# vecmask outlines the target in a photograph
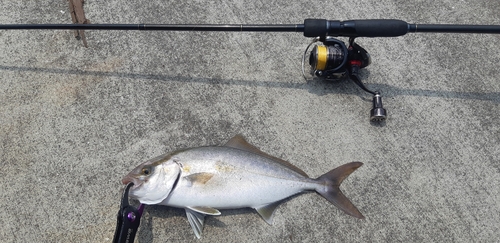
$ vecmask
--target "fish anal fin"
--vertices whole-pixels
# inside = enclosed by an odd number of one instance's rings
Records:
[[[188,208],[185,209],[187,218],[197,238],[200,239],[202,234],[204,223],[205,214],[199,213]]]
[[[237,134],[227,142],[224,146],[238,149],[257,154],[272,160],[289,168],[303,176],[308,177],[308,175],[303,171],[297,167],[287,161],[284,160],[273,156],[263,152],[259,149],[253,145],[247,142],[244,137],[240,134]]]
[[[187,206],[189,207],[185,207],[188,209],[198,213],[210,215],[219,215],[221,214],[220,211],[214,208],[205,206]]]
[[[276,202],[264,205],[257,207],[255,207],[255,209],[258,213],[268,224],[272,225],[273,217],[274,213],[279,205],[281,204],[281,200]]]

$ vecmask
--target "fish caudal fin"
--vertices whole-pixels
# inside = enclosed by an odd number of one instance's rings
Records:
[[[343,180],[348,177],[351,173],[364,164],[360,162],[352,162],[338,167],[328,172],[316,179],[316,180],[320,182],[325,186],[315,190],[322,196],[346,213],[352,216],[357,218],[364,219],[364,217],[359,211],[342,192],[339,187]]]

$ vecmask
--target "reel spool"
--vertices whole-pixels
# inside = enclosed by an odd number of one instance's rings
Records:
[[[304,77],[308,80],[314,77],[330,80],[336,80],[346,77],[346,66],[348,58],[348,50],[345,44],[341,41],[332,37],[328,37],[323,41],[319,42],[321,38],[316,38],[309,44],[304,53],[302,64],[302,69]],[[310,68],[306,76],[305,65],[307,59]]]
[[[359,75],[359,70],[368,66],[371,62],[371,58],[367,51],[356,43],[354,41],[355,38],[351,37],[349,40],[349,47],[346,46],[344,42],[335,38],[327,36],[328,37],[317,37],[307,46],[302,59],[302,71],[304,78],[308,81],[317,78],[327,80],[339,80],[347,77],[365,91],[373,95],[373,107],[370,113],[370,120],[374,122],[384,121],[386,118],[386,111],[383,107],[382,102],[382,97],[378,91],[373,91],[367,88],[362,82]],[[306,60],[308,61],[309,67],[306,72]]]

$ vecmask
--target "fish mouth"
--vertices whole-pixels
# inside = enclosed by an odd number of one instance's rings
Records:
[[[129,175],[125,176],[122,180],[122,182],[125,186],[126,185],[130,183],[134,184],[132,185],[134,186],[130,189],[134,189],[138,187],[142,184],[142,181]]]

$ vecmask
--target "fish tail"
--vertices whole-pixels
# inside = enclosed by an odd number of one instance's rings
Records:
[[[357,218],[364,219],[364,216],[360,212],[342,192],[339,187],[343,180],[348,177],[351,173],[364,164],[360,162],[351,162],[338,167],[332,170],[317,178],[316,180],[320,182],[323,186],[315,190],[322,196],[346,213],[352,216]]]

